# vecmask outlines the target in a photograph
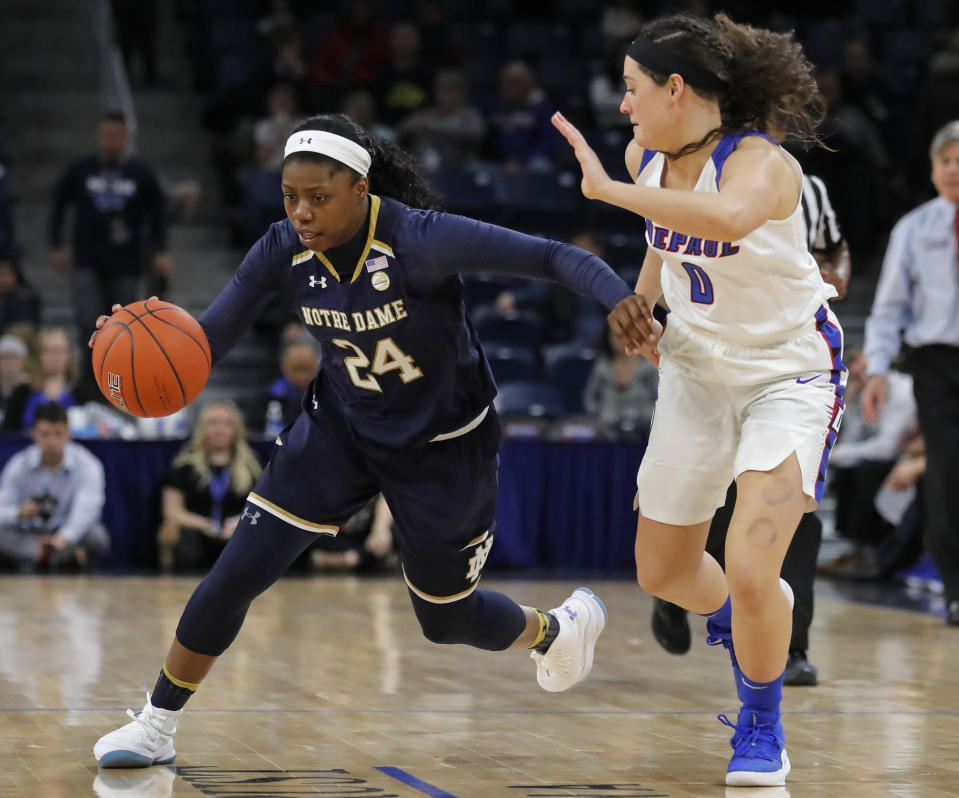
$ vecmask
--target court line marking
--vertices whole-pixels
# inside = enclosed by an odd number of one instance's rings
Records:
[[[431,784],[397,767],[389,766],[376,766],[374,769],[403,783],[418,791],[435,798],[459,798],[457,796]]]
[[[205,708],[189,710],[191,715],[212,714],[331,714],[344,715],[363,714],[386,715],[436,715],[525,716],[577,716],[595,717],[614,716],[661,717],[715,715],[715,708],[706,708],[699,710],[566,710],[558,711],[536,710],[447,710],[425,709],[393,710],[371,709],[304,709],[300,708],[280,709],[264,709],[248,708],[228,709]],[[783,714],[790,716],[836,716],[888,716],[892,717],[959,716],[959,710],[891,710],[878,710],[791,711]],[[0,713],[122,713],[124,708],[16,707],[0,707]]]

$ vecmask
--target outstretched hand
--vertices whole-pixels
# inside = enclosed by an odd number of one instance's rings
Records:
[[[556,112],[551,119],[553,125],[566,139],[573,149],[582,171],[581,189],[584,196],[589,199],[601,198],[601,188],[611,180],[598,157],[589,146],[581,132],[560,113]]]
[[[640,354],[658,367],[660,360],[660,354],[657,347],[663,329],[661,324],[655,319],[645,298],[639,295],[633,294],[620,301],[607,318],[616,340],[624,346],[626,353],[631,355]]]
[[[95,324],[95,329],[88,342],[88,347],[92,349],[99,332],[111,316],[101,315],[97,317]],[[111,314],[116,312],[122,308],[122,305],[118,304],[114,304],[111,308]]]

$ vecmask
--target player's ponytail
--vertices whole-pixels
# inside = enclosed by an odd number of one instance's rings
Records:
[[[348,139],[363,148],[372,158],[367,176],[369,180],[371,193],[391,198],[409,206],[424,209],[438,209],[442,207],[442,198],[417,171],[415,157],[392,142],[371,136],[365,129],[344,114],[324,114],[309,118],[295,128],[293,132],[320,130],[329,132]],[[295,159],[330,165],[335,170],[350,170],[349,166],[329,156],[310,151],[296,151],[287,156],[284,162]],[[361,179],[361,174],[352,170],[356,181]]]
[[[814,79],[812,67],[792,33],[778,33],[734,22],[723,13],[711,19],[679,14],[653,20],[646,24],[627,52],[658,85],[664,85],[670,74],[679,73],[692,89],[702,96],[718,101],[722,126],[671,155],[683,155],[701,148],[720,135],[742,129],[754,129],[764,132],[785,128],[791,136],[807,143],[820,143],[815,130],[824,116],[825,104]]]
[[[720,35],[731,54],[727,67],[729,86],[720,102],[724,127],[732,129],[750,127],[766,132],[774,128],[785,128],[791,137],[808,144],[821,143],[816,131],[825,114],[825,103],[816,83],[812,66],[792,32],[778,33],[734,22],[724,14],[717,14],[714,20]]]
[[[380,138],[373,138],[373,159],[369,175],[371,192],[390,197],[411,207],[423,209],[443,209],[442,196],[418,173],[414,156],[391,141]]]

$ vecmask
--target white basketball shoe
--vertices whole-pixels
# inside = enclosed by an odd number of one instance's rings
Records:
[[[607,612],[603,602],[587,588],[579,587],[558,607],[550,611],[559,621],[559,632],[545,653],[531,651],[531,657],[537,664],[537,681],[543,689],[552,692],[565,691],[585,679],[591,670],[596,642],[606,624]]]
[[[100,738],[95,745],[93,751],[100,768],[135,768],[148,767],[155,764],[170,764],[175,760],[176,754],[172,739],[176,729],[177,718],[183,710],[165,710],[152,706],[148,692],[146,704],[139,714],[126,710],[132,721]]]

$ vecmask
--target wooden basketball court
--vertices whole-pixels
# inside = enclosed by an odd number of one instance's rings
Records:
[[[794,767],[788,789],[724,788],[729,731],[716,720],[717,712],[736,713],[735,693],[725,652],[705,646],[703,622],[694,618],[694,649],[682,658],[663,653],[649,634],[650,599],[630,581],[587,582],[606,602],[610,616],[589,680],[567,693],[549,694],[537,688],[534,665],[523,652],[492,653],[430,644],[420,635],[400,578],[360,579],[349,576],[283,580],[257,601],[239,638],[188,706],[179,726],[176,767],[98,773],[90,748],[100,735],[125,722],[124,709],[143,707],[145,685],[152,688],[183,605],[197,580],[193,578],[10,577],[2,580],[0,623],[0,796],[343,796],[483,798],[758,796],[833,796],[837,798],[959,795],[959,629],[947,629],[937,616],[857,604],[818,593],[810,659],[820,668],[820,687],[785,688],[787,747]],[[569,594],[579,581],[487,581],[483,584],[504,590],[521,602],[550,608]]]

